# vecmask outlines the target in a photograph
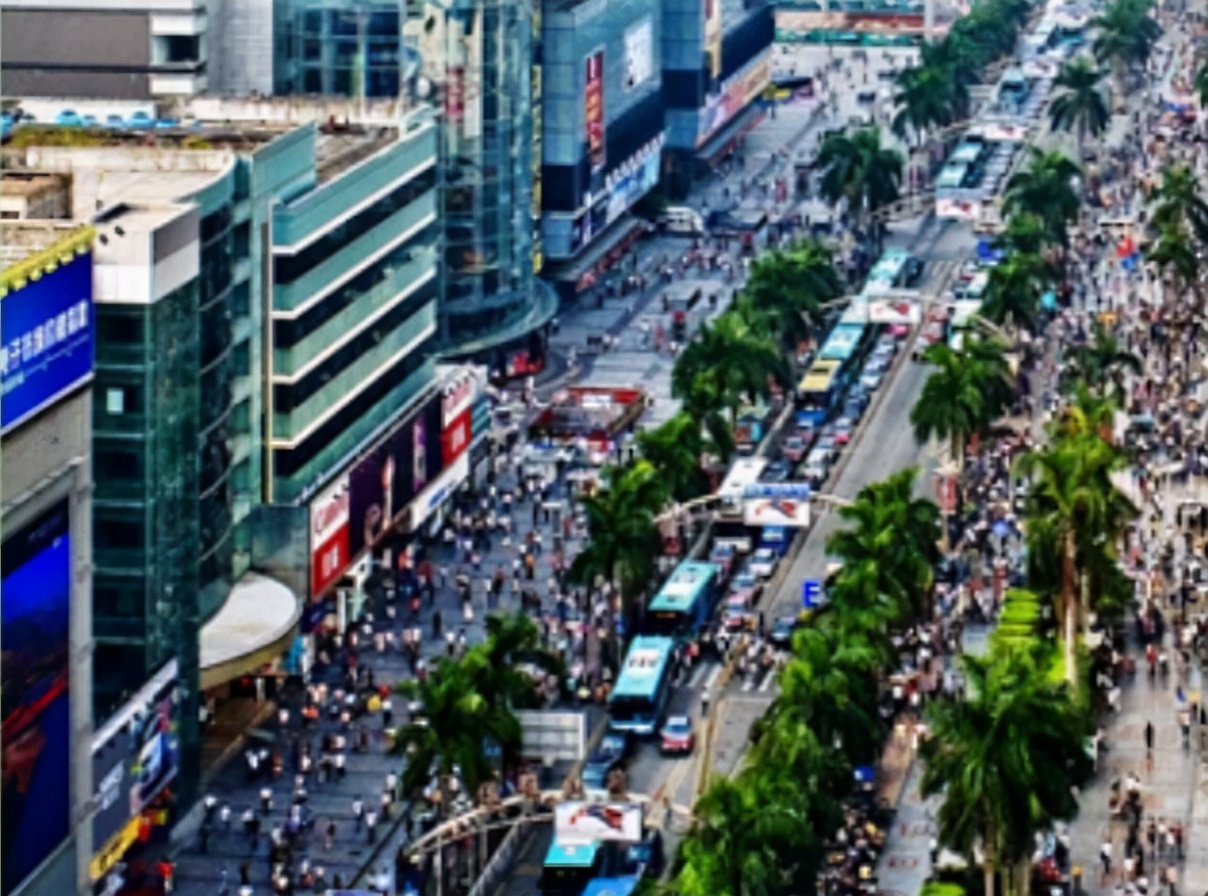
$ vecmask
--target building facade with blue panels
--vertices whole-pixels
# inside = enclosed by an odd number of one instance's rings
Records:
[[[659,52],[663,38],[661,6],[637,0],[565,0],[545,3],[543,18],[543,216],[542,233],[545,256],[552,261],[573,259],[658,183],[663,142],[663,82]]]

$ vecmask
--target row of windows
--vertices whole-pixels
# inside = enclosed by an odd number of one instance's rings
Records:
[[[428,347],[420,346],[417,350],[407,354],[392,368],[381,376],[336,413],[293,450],[279,450],[274,452],[275,476],[288,479],[300,472],[321,452],[366,414],[391,391],[403,383],[425,363]]]
[[[300,379],[290,384],[278,384],[273,386],[274,410],[280,413],[289,413],[312,398],[319,389],[392,334],[425,305],[435,300],[438,290],[437,282],[434,278],[367,328],[348,341]]]
[[[293,255],[277,255],[274,259],[274,279],[276,283],[285,284],[294,282],[373,229],[435,187],[436,181],[435,167],[430,167],[364,210],[345,221]]]
[[[439,237],[439,225],[434,223],[417,234],[413,239],[365,269],[351,280],[297,317],[289,319],[279,319],[272,322],[274,347],[288,348],[301,341],[360,298],[390,278],[397,269],[410,262],[417,251],[423,251],[435,243]]]

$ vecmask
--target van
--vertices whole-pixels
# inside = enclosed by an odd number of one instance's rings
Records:
[[[704,220],[700,213],[690,207],[682,206],[667,206],[659,217],[658,224],[666,232],[675,234],[694,235],[705,233]]]

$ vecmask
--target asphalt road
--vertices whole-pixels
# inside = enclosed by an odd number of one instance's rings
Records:
[[[911,361],[907,347],[902,347],[892,377],[882,386],[826,492],[850,500],[864,487],[912,465],[920,469],[916,488],[921,497],[932,493],[931,475],[938,458],[933,448],[915,444],[909,421],[910,411],[928,374],[926,366]],[[967,227],[927,217],[898,224],[887,245],[908,247],[928,264],[919,290],[925,295],[939,292],[960,264],[973,253],[976,241]],[[825,548],[826,538],[840,526],[838,516],[819,507],[812,526],[786,572],[780,572],[778,589],[763,598],[759,607],[767,620],[795,613],[800,606],[802,580],[823,578],[827,562]],[[642,744],[628,772],[631,792],[668,797],[675,805],[690,806],[696,794],[702,750],[691,757],[669,759],[660,755],[655,744]],[[730,767],[736,763],[747,740],[751,723],[760,715],[775,695],[775,679],[771,672],[761,681],[733,680],[726,685],[725,698],[736,704],[724,728],[714,734],[714,766]],[[722,668],[715,662],[698,666],[686,683],[674,691],[669,713],[686,713],[700,719],[702,692],[713,689]],[[714,704],[722,695],[713,695]]]

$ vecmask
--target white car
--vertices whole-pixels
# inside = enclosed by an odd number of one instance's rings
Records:
[[[751,555],[747,565],[752,574],[761,578],[771,578],[779,561],[779,557],[774,551],[768,548],[760,548]]]

